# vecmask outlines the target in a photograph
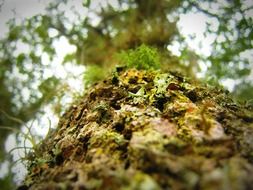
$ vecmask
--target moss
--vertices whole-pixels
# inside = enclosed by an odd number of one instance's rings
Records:
[[[85,71],[83,79],[84,81],[85,87],[89,87],[95,83],[105,78],[106,74],[105,70],[101,66],[95,65],[90,65],[89,67],[88,65]]]
[[[133,183],[130,183],[130,185],[122,188],[122,190],[131,190],[135,189],[142,190],[160,190],[161,188],[153,178],[152,178],[148,175],[144,173],[140,172],[136,172],[133,176]]]
[[[129,50],[121,53],[120,56],[120,58],[121,62],[129,68],[135,68],[139,70],[159,69],[160,67],[160,63],[158,53],[156,49],[151,47],[149,47],[144,44],[133,50]]]
[[[46,139],[39,148],[44,154],[39,155],[31,165],[25,183],[30,189],[58,189],[60,182],[70,189],[188,189],[229,189],[233,187],[237,189],[250,189],[253,182],[253,161],[252,157],[253,147],[252,141],[253,129],[253,114],[243,106],[235,104],[226,93],[218,89],[210,89],[190,81],[185,78],[174,73],[161,73],[160,71],[131,69],[123,68],[115,71],[115,74],[91,87],[76,105],[69,108],[60,120],[57,130],[51,134],[50,138]]]

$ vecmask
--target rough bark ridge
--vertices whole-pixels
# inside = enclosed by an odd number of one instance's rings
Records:
[[[213,89],[193,83],[176,73],[162,73],[158,71],[139,71],[134,69],[126,70],[119,67],[116,72],[109,78],[93,86],[84,97],[72,105],[62,117],[57,130],[48,137],[35,152],[35,158],[30,166],[28,175],[21,189],[130,189],[157,190],[155,189],[252,189],[253,179],[253,116],[252,111],[234,103],[224,91],[217,89]]]

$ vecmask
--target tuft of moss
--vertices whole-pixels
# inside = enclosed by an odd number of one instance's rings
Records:
[[[84,81],[85,87],[88,87],[105,78],[106,74],[105,70],[100,66],[96,65],[90,65],[89,67],[88,65],[85,71],[83,79]]]
[[[154,70],[160,69],[160,62],[158,53],[156,48],[150,47],[143,44],[142,45],[136,48],[137,49],[132,49],[122,52],[120,55],[121,62],[127,66],[129,68],[135,68],[139,70],[145,70],[156,69]]]

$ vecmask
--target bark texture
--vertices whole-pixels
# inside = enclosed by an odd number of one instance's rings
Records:
[[[144,190],[179,189],[253,189],[253,115],[251,109],[235,104],[223,90],[211,88],[192,82],[176,73],[162,73],[158,71],[139,71],[134,69],[126,70],[119,67],[114,75],[90,88],[82,98],[73,104],[62,117],[57,129],[49,136],[43,142],[35,151],[34,158],[29,167],[29,172],[23,185],[19,189],[43,190],[50,189],[101,189]]]

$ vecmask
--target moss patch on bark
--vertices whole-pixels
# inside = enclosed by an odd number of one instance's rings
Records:
[[[114,75],[88,89],[86,94],[80,100],[76,101],[62,117],[56,130],[43,141],[34,160],[30,164],[29,171],[22,189],[109,189],[137,190],[182,189],[251,189],[253,182],[253,115],[250,109],[234,103],[223,90],[208,87],[195,83],[176,73],[162,73],[158,71],[149,71],[120,68]]]

